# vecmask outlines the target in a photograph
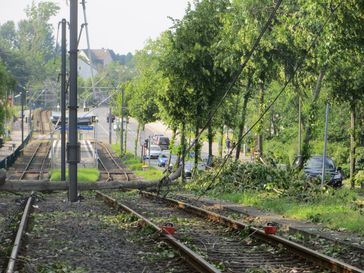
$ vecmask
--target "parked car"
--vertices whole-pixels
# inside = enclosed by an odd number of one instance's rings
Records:
[[[158,158],[162,151],[161,148],[157,145],[155,145],[151,144],[150,146],[150,150],[149,148],[145,148],[145,158],[149,158],[149,156],[152,160],[154,157],[154,159]],[[149,149],[150,151],[150,157],[149,154]]]
[[[161,167],[165,167],[167,163],[168,159],[168,156],[162,153],[162,154],[159,155],[158,160],[158,166]]]
[[[169,148],[170,141],[168,137],[164,136],[159,136],[155,139],[157,140],[154,140],[153,144],[159,145],[162,150],[168,150]]]
[[[343,173],[340,167],[338,169],[336,166],[334,162],[331,158],[327,157],[325,159],[325,178],[327,175],[328,179],[328,185],[330,185],[336,188],[338,188],[342,186],[343,177]],[[304,172],[307,177],[321,177],[322,173],[323,160],[323,156],[315,155],[317,156],[314,156],[310,157],[304,165]]]

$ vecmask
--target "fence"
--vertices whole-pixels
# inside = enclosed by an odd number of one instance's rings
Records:
[[[21,145],[11,154],[1,161],[0,162],[0,169],[2,168],[6,169],[14,164],[14,163],[21,153],[21,152],[25,145],[27,145],[32,136],[32,131],[30,131],[29,135],[25,138]]]

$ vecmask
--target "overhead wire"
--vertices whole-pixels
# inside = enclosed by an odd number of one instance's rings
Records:
[[[283,0],[277,0],[273,9],[268,19],[264,25],[257,38],[256,38],[252,47],[245,56],[244,63],[240,64],[235,74],[232,78],[232,81],[221,98],[219,102],[211,111],[208,115],[209,117],[207,121],[198,134],[186,150],[182,153],[182,157],[185,157],[187,153],[191,150],[200,138],[203,132],[207,129],[208,125],[212,120],[212,119],[217,112],[232,89],[235,85],[239,78],[243,70],[246,66],[255,51],[260,43],[261,40],[271,24]],[[164,180],[169,178],[164,175],[160,181],[160,186]]]
[[[330,16],[326,19],[324,23],[316,34],[313,40],[310,45],[307,49],[304,55],[293,71],[293,72],[283,86],[280,91],[275,97],[271,103],[265,108],[263,112],[253,124],[238,140],[237,144],[240,144],[245,137],[245,136],[249,134],[256,125],[263,119],[266,114],[276,102],[286,89],[291,82],[295,76],[298,70],[302,67],[305,62],[310,51],[314,48],[324,29],[327,24],[330,20],[332,16],[341,5],[342,3],[341,1],[334,9],[330,9],[331,11]],[[209,190],[210,190],[217,177],[220,175],[229,158],[230,158],[234,150],[237,145],[235,145],[224,158],[224,159],[220,167],[205,190],[200,194],[198,198],[202,196]]]
[[[212,120],[230,92],[235,85],[239,78],[243,70],[246,66],[255,51],[260,43],[261,40],[271,24],[283,0],[278,0],[275,5],[269,17],[264,26],[260,32],[252,47],[246,55],[243,63],[239,65],[239,67],[232,78],[232,82],[229,85],[225,92],[216,106],[212,110],[209,114],[209,117],[207,121],[185,152],[185,156],[188,153],[200,138],[203,132],[207,129],[208,125]]]

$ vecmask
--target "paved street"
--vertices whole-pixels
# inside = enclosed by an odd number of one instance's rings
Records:
[[[109,144],[109,124],[107,121],[107,117],[109,113],[109,108],[104,106],[95,109],[91,112],[96,115],[98,119],[98,121],[95,126],[95,130],[89,131],[80,131],[80,137],[81,141],[86,141],[86,144],[81,146],[88,148],[87,141],[92,141],[95,139]],[[169,129],[162,123],[158,121],[146,125],[143,131],[140,132],[137,148],[137,154],[141,155],[141,145],[145,139],[154,134],[161,134],[170,138],[172,137],[172,131]],[[130,153],[134,153],[135,149],[135,141],[137,134],[137,128],[138,124],[136,120],[130,117],[128,125],[124,124],[124,130],[127,126],[127,149]],[[111,131],[111,143],[113,144],[120,143],[120,132],[116,127],[116,121],[112,124]],[[204,141],[202,149],[202,156],[203,162],[207,161],[208,153],[208,143]],[[86,149],[86,152],[82,153],[83,158],[88,159],[91,164],[92,158],[90,155],[89,149]],[[217,143],[213,143],[213,154],[217,154],[218,147]],[[153,166],[157,166],[157,159],[151,159],[149,163]],[[172,154],[172,164],[175,163],[176,156]],[[84,112],[81,108],[78,116],[82,116]],[[55,153],[57,156],[59,147],[55,147],[56,152]],[[164,154],[169,155],[169,151],[163,151]],[[179,144],[179,139],[177,139],[175,143]],[[200,167],[204,167],[203,163],[202,163]],[[145,162],[149,162],[148,158]]]

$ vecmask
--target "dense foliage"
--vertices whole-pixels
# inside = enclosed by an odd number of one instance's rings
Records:
[[[261,33],[277,2],[272,1],[220,0],[195,0],[186,10],[185,16],[180,20],[173,20],[174,25],[154,41],[149,41],[144,49],[136,54],[144,57],[136,60],[137,75],[130,83],[131,92],[130,101],[138,101],[143,93],[146,98],[132,115],[143,124],[154,119],[160,119],[175,131],[180,132],[181,140],[186,136],[204,137],[209,143],[209,154],[212,154],[212,142],[219,142],[221,156],[223,140],[227,134],[240,151],[243,142],[265,160],[289,165],[299,153],[305,160],[312,154],[322,154],[325,117],[325,103],[330,103],[328,142],[328,153],[352,178],[358,166],[357,155],[364,143],[363,130],[363,68],[364,15],[362,11],[364,4],[362,0],[338,1],[322,1],[306,0],[282,2],[266,31]],[[252,54],[248,55],[260,33],[264,35]],[[246,137],[241,137],[247,129],[253,129]],[[199,153],[199,145],[195,145],[195,154]],[[298,144],[298,131],[303,133]],[[240,158],[241,154],[237,152],[235,158]]]
[[[16,95],[23,90],[28,90],[28,103],[33,102],[32,99],[36,98],[41,91],[49,86],[54,86],[57,80],[59,61],[58,52],[56,51],[55,42],[53,35],[53,28],[49,21],[52,16],[56,15],[59,9],[58,5],[52,2],[42,2],[36,3],[33,1],[25,10],[26,18],[16,23],[12,21],[8,21],[0,25],[0,98],[1,102],[0,121],[0,130],[3,135],[6,122],[6,120],[11,118],[8,102],[8,97]]]

